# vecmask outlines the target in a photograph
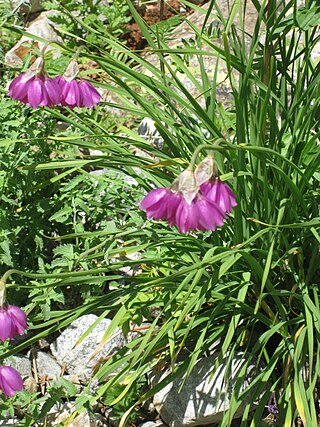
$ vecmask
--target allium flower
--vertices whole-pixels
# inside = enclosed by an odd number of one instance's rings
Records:
[[[55,79],[48,77],[44,71],[44,61],[42,56],[37,58],[37,59],[27,72],[15,78],[11,83],[7,95],[13,98],[13,99],[29,105],[34,108],[41,106],[54,107],[52,106],[60,104],[61,96],[61,91],[59,86]]]
[[[215,230],[217,226],[222,226],[226,217],[231,211],[232,207],[236,206],[235,196],[229,186],[217,178],[213,178],[212,175],[216,171],[216,167],[212,167],[211,163],[213,159],[209,161],[206,158],[199,166],[195,173],[188,169],[181,174],[174,182],[170,188],[159,188],[153,190],[145,196],[140,205],[141,209],[146,210],[147,218],[153,218],[157,220],[167,220],[170,226],[176,225],[181,233],[186,233],[192,230]]]
[[[160,188],[151,191],[142,201],[140,205],[141,209],[146,210],[147,218],[162,219],[168,220],[169,226],[176,225],[181,233],[186,233],[192,230],[215,230],[217,226],[223,226],[224,214],[220,208],[205,197],[199,194],[189,203],[185,200],[181,193],[174,192],[167,188]]]
[[[223,212],[228,214],[231,212],[232,208],[236,206],[237,204],[235,199],[235,195],[229,186],[218,178],[214,178],[216,179],[211,179],[200,186],[201,193],[207,197],[210,201],[216,203],[220,208]]]
[[[72,60],[66,70],[63,76],[58,76],[55,80],[58,84],[60,88],[61,92],[61,104],[68,107],[72,109],[75,107],[85,107],[92,108],[96,104],[100,102],[101,97],[99,93],[89,81],[83,80],[77,81],[75,78],[79,72],[79,68],[78,64],[76,60]]]
[[[27,316],[19,307],[10,305],[0,307],[0,340],[4,342],[8,339],[12,339],[17,335],[23,335],[27,327]]]
[[[4,393],[6,395],[12,397],[18,391],[22,390],[23,388],[23,382],[21,376],[18,371],[17,371],[13,368],[9,366],[0,366],[0,388]]]

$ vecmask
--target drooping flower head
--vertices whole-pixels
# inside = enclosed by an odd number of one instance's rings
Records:
[[[198,187],[199,186],[201,193],[205,196],[212,202],[218,205],[225,215],[230,213],[233,207],[237,206],[235,195],[229,186],[225,183],[219,179],[219,174],[213,156],[208,156],[199,164],[195,171],[195,176]]]
[[[23,381],[21,376],[18,371],[13,368],[9,366],[2,366],[4,365],[0,366],[0,388],[6,396],[12,397],[18,391],[22,390],[23,388]]]
[[[85,80],[76,80],[76,76],[78,75],[79,71],[79,66],[76,60],[72,60],[68,66],[63,76],[58,76],[55,80],[59,86],[61,91],[61,104],[68,107],[72,109],[75,107],[85,107],[92,108],[96,104],[100,102],[101,97],[98,91],[94,87],[91,83]]]
[[[44,70],[44,61],[43,56],[39,56],[26,73],[20,75],[11,82],[7,95],[25,104],[29,104],[32,108],[37,108],[41,106],[53,107],[55,105],[59,105],[61,100],[61,90],[56,80],[49,77]]]
[[[170,188],[159,188],[153,190],[145,196],[140,205],[141,209],[146,210],[147,216],[150,220],[150,218],[167,220],[170,226],[176,225],[181,233],[186,233],[192,230],[215,230],[217,226],[222,226],[226,217],[230,213],[232,208],[236,205],[235,196],[229,186],[216,178],[217,170],[213,158],[208,157],[204,161],[200,163],[195,172],[190,169],[185,170],[174,182]]]
[[[23,310],[16,306],[10,305],[2,305],[0,308],[0,340],[4,342],[8,339],[13,339],[17,335],[23,335],[27,328],[27,317]]]

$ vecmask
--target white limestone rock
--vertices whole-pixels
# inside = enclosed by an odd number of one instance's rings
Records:
[[[63,43],[62,38],[57,33],[54,28],[54,24],[50,21],[50,17],[58,12],[54,11],[48,11],[40,14],[40,16],[32,22],[26,30],[29,33],[42,38],[46,41]],[[23,65],[23,59],[24,55],[28,54],[30,50],[30,45],[33,43],[40,51],[45,45],[45,43],[34,40],[26,36],[22,36],[22,37],[11,50],[6,53],[4,62],[9,66],[14,67],[19,67]],[[46,51],[52,51],[53,59],[60,57],[60,50],[50,45],[49,45]]]
[[[79,380],[85,382],[92,377],[92,370],[101,358],[105,358],[112,355],[118,350],[122,348],[126,345],[127,341],[120,328],[116,328],[109,340],[101,347],[102,339],[112,320],[106,318],[101,320],[97,325],[81,343],[76,345],[79,340],[93,323],[99,318],[95,315],[91,314],[85,315],[72,322],[50,346],[52,353],[61,366],[65,364],[67,372],[74,377],[75,381]],[[99,351],[96,353],[98,347]]]
[[[86,412],[83,412],[78,415],[71,421],[66,422],[75,410],[75,405],[71,403],[60,404],[58,403],[50,410],[47,416],[46,423],[46,427],[57,427],[63,425],[67,425],[70,427],[109,427],[106,419],[99,414],[94,414]],[[44,426],[42,423],[37,425],[37,427]]]
[[[41,351],[37,351],[39,352],[36,352],[35,358],[37,369],[38,376],[42,378],[43,377],[47,380],[51,381],[55,379],[60,377],[62,372],[62,368],[61,367],[57,362],[50,354]]]
[[[153,402],[156,409],[164,422],[171,427],[192,427],[202,425],[218,423],[222,420],[225,411],[229,409],[231,396],[241,369],[246,362],[246,360],[242,354],[238,354],[233,358],[231,369],[227,373],[227,358],[224,359],[221,364],[212,375],[214,365],[216,358],[213,356],[201,359],[196,365],[180,390],[182,382],[182,377],[178,377],[170,384],[165,387],[159,392],[155,394]],[[256,368],[253,364],[248,367],[246,375],[240,388],[240,392],[244,391],[253,379]],[[168,370],[160,378],[153,377],[151,380],[152,386],[164,379],[168,374]],[[234,418],[241,417],[245,404],[239,408]]]

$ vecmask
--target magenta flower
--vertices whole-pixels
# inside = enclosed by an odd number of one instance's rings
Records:
[[[170,188],[159,188],[153,190],[145,196],[140,205],[141,209],[146,210],[147,218],[149,219],[153,218],[157,220],[167,220],[170,226],[176,225],[181,233],[186,233],[192,230],[199,230],[201,231],[210,230],[214,231],[218,226],[223,226],[225,219],[232,209],[236,205],[235,196],[229,186],[217,178],[211,178],[216,168],[212,164],[213,158],[208,160],[205,159],[196,170],[197,176],[189,169],[183,172],[174,182]]]
[[[161,188],[153,190],[147,194],[140,204],[141,209],[146,210],[148,218],[161,219],[167,220],[170,226],[176,225],[181,233],[186,233],[192,230],[215,230],[217,226],[223,226],[224,215],[221,209],[215,204],[200,194],[189,204],[180,193],[176,193],[167,188]]]
[[[23,388],[23,383],[22,378],[18,371],[17,371],[13,368],[9,366],[0,366],[0,388],[3,392],[6,395],[12,397],[18,391],[22,390]]]
[[[23,335],[27,327],[27,316],[19,307],[10,305],[6,306],[5,305],[0,308],[0,340],[4,342],[8,339],[13,339],[17,335]]]
[[[181,199],[178,195],[176,196],[170,189],[166,188],[159,188],[151,191],[142,201],[140,207],[147,212],[147,218],[154,218],[158,220],[172,218]]]
[[[63,76],[59,76],[55,79],[59,86],[61,91],[61,104],[68,107],[72,109],[75,107],[85,107],[92,108],[96,104],[100,102],[101,97],[99,93],[89,81],[83,80],[77,81],[75,78],[79,72],[79,68],[78,63],[74,60],[72,60],[66,70]]]
[[[85,107],[92,108],[95,104],[99,103],[101,98],[99,93],[90,82],[83,80],[79,81],[75,80],[69,82],[59,75],[56,80],[60,87],[61,91],[61,104],[68,107],[72,109],[75,107]]]
[[[231,212],[232,208],[236,206],[237,204],[235,199],[235,195],[229,186],[218,178],[214,178],[216,179],[211,179],[201,185],[200,188],[201,193],[207,197],[210,201],[218,205],[223,212],[227,214]]]
[[[52,107],[59,104],[61,100],[61,91],[57,82],[46,75],[43,68],[44,64],[43,57],[39,57],[26,73],[22,74],[14,79],[11,83],[7,95],[25,104],[29,104],[32,108],[37,108],[40,106]]]

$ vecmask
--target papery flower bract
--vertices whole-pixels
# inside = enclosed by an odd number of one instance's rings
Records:
[[[207,199],[214,203],[218,205],[221,210],[226,214],[230,213],[233,207],[234,207],[238,204],[235,199],[235,195],[229,186],[218,178],[214,178],[216,179],[211,179],[204,183],[200,185],[200,190],[203,195],[207,197]]]
[[[23,381],[21,376],[18,371],[13,368],[9,366],[0,366],[0,388],[4,393],[6,395],[12,397],[18,391],[22,390],[23,388]]]
[[[100,102],[101,98],[99,93],[91,83],[85,80],[81,80],[77,81],[75,78],[79,72],[79,68],[78,64],[76,60],[72,60],[68,66],[63,76],[59,76],[55,79],[59,86],[61,91],[61,104],[68,107],[72,109],[76,107],[85,107],[92,108],[96,104]]]
[[[53,79],[47,76],[43,69],[44,63],[43,58],[39,57],[30,68],[27,72],[17,77],[11,82],[7,95],[13,98],[13,99],[29,105],[34,108],[41,106],[54,107],[52,106],[60,104],[61,98],[61,91],[59,86],[55,79]]]
[[[4,342],[8,339],[13,339],[17,335],[23,335],[27,327],[27,317],[23,310],[16,306],[9,305],[5,305],[0,308],[0,340]]]

